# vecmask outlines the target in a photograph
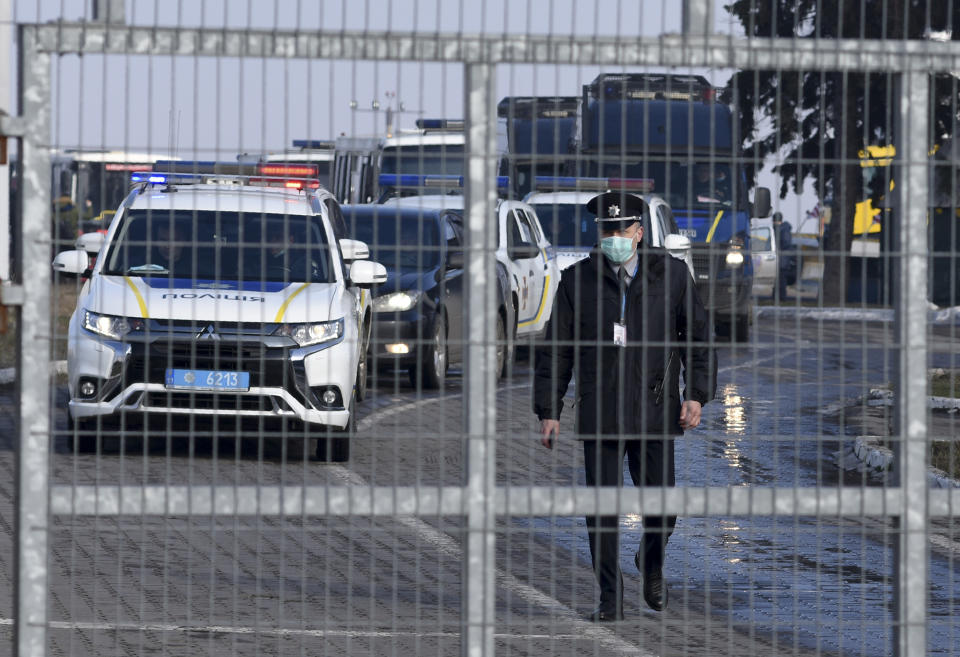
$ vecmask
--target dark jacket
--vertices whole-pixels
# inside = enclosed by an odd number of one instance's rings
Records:
[[[706,310],[685,264],[660,250],[641,250],[638,272],[627,289],[626,304],[627,347],[613,345],[613,326],[621,317],[620,283],[601,251],[595,249],[590,256],[563,272],[550,322],[536,356],[534,387],[534,411],[540,419],[559,419],[563,405],[562,400],[573,372],[576,372],[576,432],[579,439],[614,438],[665,437],[683,434],[679,424],[680,405],[679,381],[680,365],[684,367],[685,398],[705,404],[715,396],[717,364],[710,342],[711,334]]]

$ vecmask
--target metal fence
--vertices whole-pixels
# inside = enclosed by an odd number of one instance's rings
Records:
[[[960,72],[957,41],[751,37],[707,31],[716,18],[710,3],[690,1],[683,33],[654,35],[505,34],[350,30],[164,26],[98,22],[19,24],[19,116],[0,116],[0,132],[19,139],[19,214],[15,234],[16,279],[2,290],[4,304],[20,306],[16,414],[16,557],[12,621],[16,655],[214,652],[329,654],[832,654],[956,654],[958,650],[955,518],[959,491],[930,485],[930,440],[936,437],[926,387],[929,363],[953,364],[956,325],[931,329],[928,296],[931,116],[931,75]],[[44,375],[69,336],[57,316],[58,291],[73,284],[50,273],[51,237],[63,247],[73,239],[51,228],[51,157],[62,121],[58,61],[75,56],[103,61],[104,79],[142,64],[192,68],[207,60],[335,62],[443,65],[422,76],[418,111],[450,92],[443,78],[454,68],[462,75],[465,146],[462,211],[464,242],[462,373],[435,393],[369,363],[375,381],[354,433],[351,462],[334,465],[263,452],[270,436],[262,428],[255,452],[233,446],[240,430],[167,429],[171,442],[158,451],[145,429],[126,432],[142,442],[81,454],[67,449],[64,384]],[[722,358],[718,399],[704,408],[705,426],[678,439],[678,487],[591,487],[582,485],[582,460],[572,444],[569,408],[556,450],[542,450],[530,404],[532,354],[501,383],[498,351],[511,340],[498,331],[497,234],[489,221],[498,206],[498,81],[532,70],[536,82],[580,71],[816,71],[827,75],[874,74],[893,81],[886,115],[896,140],[892,202],[897,240],[882,257],[890,270],[893,323],[865,302],[854,304],[863,313],[832,321],[822,302],[758,306],[749,340],[710,341]],[[621,535],[635,537],[644,515],[678,515],[682,520],[667,556],[672,598],[666,613],[648,612],[630,575],[625,587],[634,625],[600,625],[582,620],[596,590],[583,528],[575,519],[613,508],[622,516]],[[831,458],[856,439],[836,416],[873,408],[865,397],[850,403],[842,395],[892,387],[896,429],[887,438],[895,466],[885,476],[847,475]],[[308,67],[311,104],[337,94],[319,71]],[[91,115],[125,101],[103,91],[96,108],[79,99],[79,113]],[[841,158],[822,152],[806,159],[826,166]],[[194,84],[243,85],[243,75]],[[569,92],[550,90],[544,95],[581,95],[579,72]],[[131,130],[158,118],[124,116]],[[511,82],[510,96],[537,95]],[[748,387],[756,397],[746,408],[740,399]],[[191,109],[199,114],[220,110],[205,104]],[[308,434],[284,429],[285,440]],[[750,152],[738,159],[764,165]]]

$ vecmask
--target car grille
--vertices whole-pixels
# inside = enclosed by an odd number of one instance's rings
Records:
[[[222,341],[211,342],[163,340],[148,344],[132,344],[132,350],[125,371],[125,384],[141,382],[165,384],[167,369],[194,369],[250,372],[250,387],[285,387],[293,385],[293,375],[288,369],[287,349],[267,349],[260,344]]]
[[[148,407],[192,409],[197,410],[223,410],[268,412],[273,410],[273,405],[269,397],[222,393],[164,392],[148,392],[143,399],[144,406]]]

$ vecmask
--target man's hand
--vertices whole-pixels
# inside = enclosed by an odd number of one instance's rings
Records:
[[[701,404],[696,401],[688,400],[683,402],[680,415],[679,422],[682,429],[686,430],[695,428],[699,425],[701,418]]]
[[[552,449],[555,438],[558,438],[560,424],[558,420],[550,419],[543,419],[541,422],[540,432],[541,430],[541,443],[549,449]]]

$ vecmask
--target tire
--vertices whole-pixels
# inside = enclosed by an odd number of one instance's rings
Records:
[[[748,342],[750,333],[750,317],[746,315],[737,316],[733,324],[731,334],[731,340],[738,342]]]
[[[502,313],[498,311],[495,332],[495,339],[496,357],[495,364],[498,381],[506,378],[511,359],[511,351],[506,332],[505,319]]]
[[[96,420],[84,419],[74,419],[68,409],[67,414],[67,427],[68,431],[67,442],[69,451],[75,453],[92,453],[97,451],[97,433]]]
[[[316,446],[316,460],[327,462],[347,462],[350,457],[350,441],[356,433],[356,394],[351,399],[349,420],[346,426],[342,428],[332,427],[325,427],[321,429]]]
[[[421,356],[417,362],[408,369],[411,384],[416,387],[418,382],[423,389],[440,389],[443,385],[448,366],[448,351],[446,339],[446,326],[443,314],[439,314],[434,324],[434,330],[429,345],[423,345]]]
[[[357,401],[363,401],[366,397],[368,385],[369,374],[368,351],[369,346],[370,324],[365,322],[363,330],[363,334],[361,342],[361,350],[358,365],[355,386],[355,394]]]

